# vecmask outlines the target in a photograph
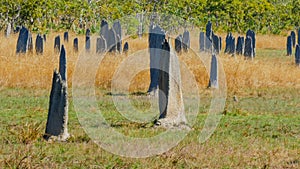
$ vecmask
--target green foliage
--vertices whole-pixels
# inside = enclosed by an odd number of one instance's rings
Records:
[[[250,28],[261,33],[269,33],[278,34],[282,31],[300,27],[300,0],[220,0],[164,0],[157,1],[149,0],[128,0],[124,1],[106,0],[97,1],[93,0],[90,4],[85,0],[17,0],[13,1],[9,0],[0,0],[1,4],[0,9],[0,28],[3,28],[8,22],[12,22],[16,25],[25,25],[34,31],[41,32],[48,30],[72,30],[76,32],[83,32],[79,29],[84,29],[88,27],[98,29],[102,19],[112,20],[119,19],[125,16],[130,15],[134,16],[138,13],[145,12],[156,12],[181,18],[179,22],[170,22],[169,26],[180,25],[190,22],[195,25],[203,28],[209,19],[215,24],[214,29],[220,31],[244,32]]]

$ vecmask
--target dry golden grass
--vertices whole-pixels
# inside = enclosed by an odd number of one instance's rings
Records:
[[[274,55],[275,57],[271,56],[257,56],[254,61],[245,60],[242,56],[231,57],[223,54],[219,57],[225,72],[228,90],[232,92],[238,92],[238,90],[243,88],[272,87],[300,87],[300,69],[294,65],[294,58],[284,56],[281,52],[281,56],[275,56],[279,54],[275,50],[284,50],[285,46],[285,36],[277,36],[257,35],[257,51],[269,49],[274,49]],[[0,86],[5,87],[38,88],[50,88],[52,79],[53,70],[58,67],[58,59],[59,55],[54,53],[54,37],[59,34],[63,37],[61,33],[51,33],[47,38],[44,54],[40,56],[34,54],[36,53],[17,56],[15,53],[16,47],[17,35],[13,35],[7,39],[4,37],[0,37],[3,39],[0,45],[0,78]],[[140,39],[128,39],[130,50],[127,54],[107,54],[102,61],[99,67],[95,67],[98,71],[96,77],[95,85],[100,88],[108,89],[111,85],[111,79],[121,63],[127,58],[137,51],[142,51],[145,58],[145,62],[149,63],[149,55],[147,51],[147,36]],[[186,64],[193,73],[199,85],[205,88],[208,83],[208,76],[207,71],[203,63],[209,66],[210,60],[209,56],[202,56],[203,60],[199,59],[194,52],[190,51],[189,53],[179,55],[181,61]],[[64,43],[67,53],[68,75],[68,85],[72,87],[72,75],[77,62],[78,56],[84,47],[84,37],[79,35],[79,45],[80,49],[79,53],[74,53],[72,45],[75,34],[70,34],[69,43]],[[130,91],[146,91],[149,84],[149,71],[145,70],[140,72],[131,80]],[[197,36],[192,36],[191,42],[193,48],[197,49],[198,43]],[[222,34],[223,40],[223,46],[225,46],[224,37],[226,36]],[[95,38],[93,38],[92,45],[95,46]],[[128,67],[129,71],[133,67]],[[86,72],[88,77],[89,72]]]
[[[299,68],[295,66],[293,57],[286,57],[282,51],[270,51],[265,49],[275,49],[280,50],[284,49],[285,37],[275,36],[258,36],[258,57],[253,61],[245,60],[240,56],[233,58],[227,55],[221,55],[220,59],[226,75],[227,86],[230,93],[244,92],[246,88],[270,88],[279,87],[285,88],[263,97],[248,98],[249,94],[243,98],[242,93],[238,93],[240,98],[239,106],[228,99],[228,113],[224,116],[218,128],[210,139],[202,144],[198,144],[198,135],[207,114],[200,114],[198,120],[190,134],[180,144],[169,151],[154,157],[143,159],[133,159],[117,156],[105,151],[96,145],[84,131],[77,118],[74,108],[70,105],[69,124],[69,132],[73,135],[67,143],[49,144],[41,140],[43,132],[42,126],[46,123],[48,100],[45,93],[50,90],[53,72],[58,66],[58,55],[53,52],[53,40],[57,33],[53,33],[47,39],[46,50],[43,56],[38,56],[34,54],[28,54],[21,56],[15,56],[16,35],[2,41],[0,45],[0,87],[5,88],[9,87],[24,88],[34,88],[34,90],[22,89],[2,90],[2,95],[6,97],[1,100],[2,112],[0,136],[0,168],[66,168],[71,167],[84,168],[178,168],[182,167],[193,168],[299,168],[299,148],[297,140],[299,136],[297,125],[299,121],[298,112],[297,92],[292,94],[288,88],[299,88],[300,81]],[[86,77],[92,76],[91,72],[85,70],[97,70],[95,85],[100,88],[109,89],[115,72],[120,68],[120,64],[138,50],[143,50],[138,56],[145,59],[145,65],[149,65],[149,55],[147,51],[147,38],[143,37],[142,42],[138,39],[129,39],[130,50],[128,55],[108,54],[99,66],[91,60],[98,56],[86,56],[87,69],[82,71]],[[209,70],[210,57],[201,54],[202,61],[195,53],[191,52],[179,55],[183,67],[185,63],[194,75],[200,87],[206,88],[208,80],[207,70]],[[149,84],[149,72],[146,66],[145,70],[141,71],[131,80],[130,91],[146,92]],[[68,62],[68,85],[72,88],[72,79],[75,67],[78,63],[79,54],[72,52],[72,40],[66,46]],[[112,97],[108,96],[99,101],[106,110],[113,124],[119,124],[123,121],[117,116],[111,101]],[[151,135],[153,129],[129,125],[120,126],[119,132],[137,134],[136,129]],[[138,63],[131,65],[125,65],[125,69],[119,70],[125,73],[134,70]],[[281,93],[275,102],[266,98],[275,96],[277,92]],[[182,83],[186,83],[187,72],[182,71]],[[79,42],[82,50],[84,42],[84,37],[80,35]],[[193,36],[192,43],[197,48],[197,36]],[[261,44],[260,39],[266,39],[265,45]],[[76,36],[72,34],[70,40]],[[272,44],[273,40],[279,43]],[[144,103],[143,108],[148,105]],[[275,109],[281,106],[280,110]],[[206,70],[204,64],[208,66]]]

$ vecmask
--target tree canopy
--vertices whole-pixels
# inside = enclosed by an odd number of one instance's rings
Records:
[[[73,30],[77,32],[84,30],[84,28],[89,27],[93,30],[99,29],[100,23],[102,19],[112,20],[121,18],[127,15],[135,16],[137,13],[154,11],[178,17],[199,27],[204,27],[209,20],[215,23],[214,29],[226,32],[230,31],[235,32],[244,32],[248,29],[254,29],[256,32],[278,34],[285,30],[298,28],[300,23],[300,0],[126,0],[122,1],[108,0],[80,0],[17,0],[13,1],[9,0],[0,0],[2,5],[0,7],[0,27],[4,28],[7,24],[12,22],[16,25],[24,25],[34,31],[40,32],[44,32],[48,30],[60,30],[64,29]]]

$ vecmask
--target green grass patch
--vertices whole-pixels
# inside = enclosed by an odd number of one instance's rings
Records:
[[[198,139],[205,122],[211,98],[206,96],[202,98],[195,124],[187,136],[175,147],[169,151],[153,157],[138,159],[122,157],[109,153],[94,143],[84,131],[79,122],[74,108],[71,94],[70,93],[69,122],[69,132],[72,136],[67,142],[55,143],[48,143],[42,139],[46,124],[49,100],[49,90],[39,90],[7,88],[0,91],[0,168],[42,168],[46,167],[55,168],[296,168],[300,166],[300,109],[299,89],[261,89],[257,90],[251,89],[244,90],[238,97],[238,102],[233,101],[232,96],[228,96],[226,107],[219,125],[210,139],[204,143],[199,143]],[[111,95],[103,95],[97,99],[98,106],[106,119],[116,131],[132,137],[148,137],[157,135],[165,130],[159,128],[154,128],[151,121],[140,123],[131,121],[120,114],[115,107]],[[148,109],[150,105],[144,95],[129,95],[134,107],[142,111]],[[186,104],[187,111],[190,105]]]

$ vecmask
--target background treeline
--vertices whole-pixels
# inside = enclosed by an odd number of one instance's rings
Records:
[[[283,31],[298,28],[300,23],[300,0],[124,0],[120,1],[116,0],[89,0],[60,0],[0,0],[0,28],[5,28],[8,23],[13,23],[15,25],[25,25],[30,29],[37,32],[45,32],[51,30],[60,30],[64,29],[72,30],[78,33],[83,32],[88,26],[94,32],[98,31],[102,19],[112,20],[121,18],[128,15],[134,16],[138,13],[145,12],[151,12],[155,11],[161,13],[177,16],[199,27],[204,27],[209,19],[215,24],[214,29],[218,31],[229,32],[227,31],[240,32],[245,32],[248,28],[264,34],[265,33],[279,34]],[[180,24],[169,22],[170,26]]]

